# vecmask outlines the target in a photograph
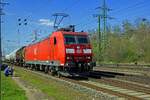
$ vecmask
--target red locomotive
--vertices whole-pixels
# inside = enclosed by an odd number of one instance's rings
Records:
[[[46,72],[50,71],[52,74],[56,73],[60,75],[60,74],[69,73],[73,73],[84,72],[88,72],[92,70],[94,65],[94,64],[92,61],[92,56],[93,56],[92,52],[92,48],[89,41],[88,34],[84,32],[74,32],[74,28],[70,27],[72,28],[64,28],[60,29],[57,31],[52,33],[52,35],[44,39],[43,40],[33,44],[31,44],[27,46],[22,49],[24,56],[19,57],[25,57],[18,61],[23,61],[24,65],[30,67],[34,69],[43,70]]]

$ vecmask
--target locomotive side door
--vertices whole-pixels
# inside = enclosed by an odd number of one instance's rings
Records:
[[[58,59],[57,58],[57,39],[55,35],[54,37],[54,43],[53,41],[54,45],[53,43],[54,46],[53,50],[55,51],[53,52],[54,54],[54,60]]]
[[[50,61],[55,61],[56,57],[55,58],[56,54],[55,56],[56,53],[56,51],[55,47],[57,43],[56,37],[51,37],[50,40]]]
[[[53,61],[54,61],[54,44],[53,40],[54,42],[54,37],[50,37],[50,59],[48,60]]]

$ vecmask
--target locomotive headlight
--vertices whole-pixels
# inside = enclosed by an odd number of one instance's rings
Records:
[[[67,60],[71,59],[71,57],[67,57]]]
[[[75,50],[73,49],[66,49],[66,53],[75,53]]]
[[[87,56],[87,59],[91,59],[90,55],[88,58]]]
[[[68,60],[72,60],[74,58],[70,56],[69,56],[65,58]]]
[[[83,49],[83,52],[86,53],[92,53],[92,50],[90,49]]]

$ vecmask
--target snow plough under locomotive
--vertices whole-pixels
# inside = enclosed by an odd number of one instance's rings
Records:
[[[32,68],[30,69],[42,70],[46,72],[51,72],[54,76],[54,74],[63,75],[73,75],[73,73],[78,73],[89,72],[93,70],[93,66],[95,66],[95,64],[92,59],[93,58],[92,49],[88,35],[86,32],[76,32],[74,31],[74,27],[69,27],[71,28],[62,28],[53,33],[48,37],[38,42],[30,44],[19,49],[14,52],[15,57],[13,57],[15,63],[22,66]]]

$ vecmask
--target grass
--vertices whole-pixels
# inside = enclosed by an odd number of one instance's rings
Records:
[[[30,73],[32,72],[25,71],[19,68],[16,68],[15,70],[17,75],[19,75],[21,79],[22,79],[28,82],[34,86],[35,88],[39,89],[44,93],[53,98],[55,99],[53,100],[91,100],[92,98],[85,94],[83,94],[77,91],[72,89],[69,87],[63,85],[53,80],[49,79],[48,79],[44,77],[39,76],[36,74]]]
[[[25,94],[25,91],[23,90],[18,86],[17,85],[14,80],[13,81],[11,77],[5,77],[3,73],[4,72],[1,72],[2,82],[2,91],[1,89],[2,93],[2,100],[27,100],[27,98]]]

